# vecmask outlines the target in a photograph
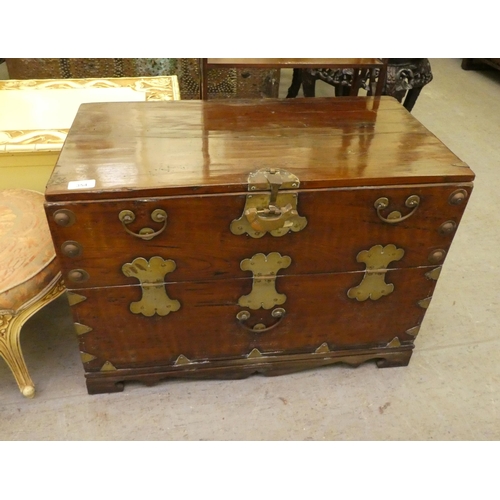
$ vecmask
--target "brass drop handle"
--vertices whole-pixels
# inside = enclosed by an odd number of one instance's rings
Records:
[[[151,219],[155,222],[163,222],[163,227],[155,232],[153,229],[145,227],[140,230],[139,233],[135,233],[128,229],[126,225],[131,223],[135,220],[136,216],[132,211],[128,210],[122,210],[119,214],[119,219],[122,223],[123,227],[127,233],[131,235],[139,238],[145,240],[150,240],[160,234],[165,230],[167,222],[167,215],[165,211],[161,209],[155,209],[151,214]]]
[[[259,333],[263,333],[268,331],[278,326],[281,322],[286,314],[285,309],[281,308],[277,308],[272,311],[271,315],[275,318],[278,318],[278,321],[272,325],[268,327],[261,323],[256,324],[254,327],[249,327],[244,324],[250,317],[250,313],[247,311],[240,311],[236,316],[239,323],[243,328],[251,332]]]
[[[294,210],[291,204],[285,205],[287,206],[280,208],[270,204],[268,208],[259,210],[256,208],[252,208],[248,209],[244,212],[246,217],[252,228],[256,231],[264,233],[264,232],[284,228],[290,227],[294,224],[290,219],[298,215],[297,210]]]
[[[376,209],[378,217],[383,221],[389,224],[395,224],[403,221],[407,219],[413,215],[416,211],[419,206],[420,202],[420,197],[417,195],[410,195],[405,202],[405,206],[413,209],[411,212],[404,216],[398,211],[394,211],[389,214],[386,219],[380,212],[385,209],[389,206],[389,202],[388,198],[384,197],[378,198],[375,203],[374,206]]]

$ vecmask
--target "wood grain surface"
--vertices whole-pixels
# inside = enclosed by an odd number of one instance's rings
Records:
[[[405,251],[404,258],[389,267],[400,268],[434,265],[428,259],[431,252],[438,249],[448,250],[455,234],[442,235],[439,231],[440,225],[449,220],[459,224],[468,198],[460,205],[449,205],[448,198],[460,185],[423,186],[301,191],[298,198],[298,213],[308,219],[307,226],[300,232],[291,232],[278,238],[267,234],[257,239],[244,235],[235,235],[230,232],[230,223],[242,215],[246,195],[173,197],[151,200],[133,199],[104,202],[85,202],[47,205],[47,213],[57,252],[65,274],[68,289],[135,284],[135,280],[126,277],[121,271],[122,265],[138,257],[150,258],[157,255],[165,259],[173,259],[177,265],[176,270],[165,277],[167,281],[219,280],[247,276],[240,268],[240,261],[257,253],[279,252],[291,256],[292,264],[283,274],[300,275],[349,271],[364,271],[365,267],[355,260],[358,253],[375,245],[394,244]],[[132,210],[136,215],[136,220],[128,227],[136,233],[145,226],[158,231],[163,224],[151,221],[150,214],[157,208],[165,209],[168,217],[165,231],[148,242],[126,233],[118,217],[121,210]],[[411,212],[405,205],[406,198],[417,193],[421,198],[420,205],[408,219],[397,224],[386,224],[379,219],[374,204],[379,197],[388,197],[390,204],[382,213],[386,217],[392,210],[399,210],[404,216]],[[60,227],[54,221],[53,214],[63,206],[75,214],[76,222],[70,227]],[[83,249],[79,257],[69,257],[62,254],[61,248],[65,241],[75,241],[81,244]],[[71,270],[82,268],[89,273],[90,279],[83,283],[72,282],[67,276]],[[467,185],[461,187],[470,193],[471,187]]]
[[[250,327],[261,322],[269,326],[277,321],[269,311],[261,309],[254,311],[238,306],[239,297],[251,291],[252,282],[249,278],[219,281],[215,287],[212,282],[174,283],[165,286],[169,297],[182,303],[180,309],[165,316],[148,317],[131,313],[128,304],[141,299],[141,288],[137,286],[96,288],[79,291],[87,300],[71,307],[76,321],[93,329],[80,336],[80,350],[97,358],[85,364],[85,371],[99,371],[107,360],[117,369],[174,364],[180,354],[193,361],[244,358],[255,348],[263,353],[286,354],[311,354],[325,342],[330,350],[375,347],[384,347],[396,337],[402,342],[412,344],[414,337],[404,332],[422,322],[425,311],[417,302],[432,295],[436,282],[424,276],[428,269],[407,269],[387,272],[386,281],[394,284],[394,292],[376,301],[368,300],[361,302],[348,298],[347,291],[360,283],[362,276],[358,273],[346,273],[316,276],[277,277],[276,289],[287,297],[283,307],[287,314],[274,329],[262,333],[246,331],[237,321],[236,314],[243,309],[252,313],[248,323]]]
[[[304,189],[370,185],[389,185],[437,182],[471,182],[475,176],[467,166],[414,118],[393,98],[344,97],[340,98],[240,100],[218,102],[184,101],[136,103],[103,103],[82,105],[75,119],[46,190],[46,198],[51,201],[122,198],[132,191],[137,196],[148,196],[239,192],[247,190],[248,173],[263,168],[283,168],[298,176]],[[75,190],[67,189],[70,181],[95,180],[95,187]]]

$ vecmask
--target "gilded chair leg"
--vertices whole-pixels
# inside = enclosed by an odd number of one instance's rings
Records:
[[[18,316],[6,314],[0,315],[0,356],[4,359],[11,370],[19,387],[22,394],[26,397],[33,397],[35,393],[35,388],[32,380],[28,372],[22,353],[20,345],[20,330],[22,325],[18,320]]]
[[[32,398],[35,394],[35,389],[34,384],[30,376],[22,354],[20,343],[20,335],[21,329],[25,322],[38,311],[47,304],[61,295],[65,290],[64,284],[60,273],[39,295],[32,300],[20,311],[14,314],[4,312],[0,313],[0,356],[4,359],[11,370],[22,394],[26,397]]]

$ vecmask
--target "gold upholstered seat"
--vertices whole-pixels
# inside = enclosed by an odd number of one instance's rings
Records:
[[[44,195],[35,191],[16,189],[0,190],[0,356],[4,358],[11,370],[23,395],[27,397],[34,397],[35,388],[27,369],[20,346],[20,332],[23,325],[29,318],[45,305],[61,295],[65,290],[44,211]]]

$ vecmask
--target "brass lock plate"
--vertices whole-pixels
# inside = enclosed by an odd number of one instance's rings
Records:
[[[260,238],[268,233],[276,237],[286,235],[289,231],[298,232],[305,228],[308,219],[299,215],[297,210],[298,198],[298,192],[288,190],[299,189],[300,183],[298,177],[284,170],[278,169],[261,169],[250,174],[248,178],[248,190],[256,194],[248,194],[242,214],[239,219],[233,220],[230,226],[231,232],[236,235],[247,234],[254,238]]]

